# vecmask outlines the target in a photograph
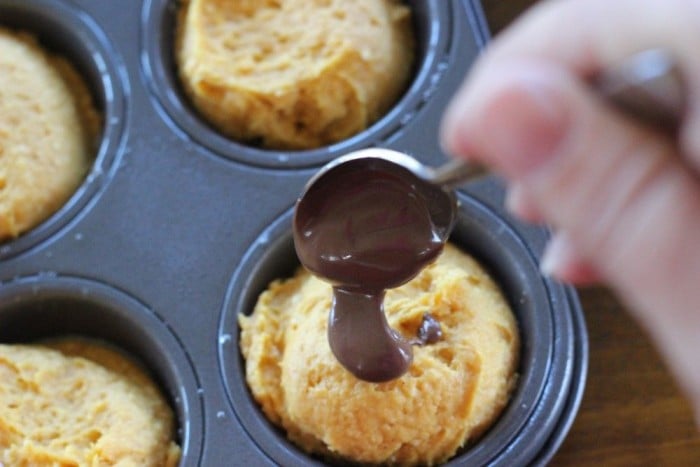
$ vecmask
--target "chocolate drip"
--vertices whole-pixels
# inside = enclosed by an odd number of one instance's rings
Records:
[[[445,194],[426,184],[422,187],[413,174],[378,159],[372,165],[362,164],[360,169],[351,164],[335,167],[333,174],[312,185],[297,205],[294,222],[295,247],[300,260],[311,272],[334,285],[334,298],[328,326],[329,345],[339,362],[360,379],[375,382],[385,381],[401,376],[408,368],[412,360],[411,344],[388,325],[382,304],[385,290],[401,285],[415,277],[422,268],[438,256],[444,245],[444,232],[434,226],[431,200]],[[428,325],[426,342],[433,340],[434,329]]]
[[[338,360],[342,365],[360,379],[372,382],[383,382],[399,377],[407,370],[412,361],[412,351],[410,343],[390,327],[386,319],[383,307],[384,292],[370,293],[356,292],[335,286],[333,304],[329,319],[328,336],[331,349]]]

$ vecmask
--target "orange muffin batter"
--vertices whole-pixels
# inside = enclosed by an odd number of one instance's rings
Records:
[[[230,0],[187,0],[182,5],[176,43],[176,56],[182,83],[196,109],[221,132],[235,139],[269,148],[306,149],[337,142],[362,130],[382,116],[406,89],[412,68],[414,43],[409,9],[398,0],[315,1],[299,0],[234,1]]]
[[[175,429],[173,413],[156,386],[141,369],[120,353],[103,346],[77,340],[56,342],[49,347],[37,345],[0,345],[0,466],[68,466],[173,467],[179,462],[180,450],[174,440]]]
[[[261,296],[251,316],[240,316],[241,335],[240,346],[246,361],[246,378],[252,393],[269,419],[286,430],[290,439],[309,452],[361,462],[406,465],[428,465],[443,462],[455,454],[459,448],[473,441],[492,425],[507,403],[515,383],[519,349],[519,336],[516,321],[500,290],[482,267],[468,255],[448,244],[439,259],[406,285],[387,291],[385,309],[390,325],[409,339],[415,337],[425,312],[431,313],[441,325],[443,336],[437,343],[414,348],[414,359],[407,373],[395,380],[378,384],[358,380],[335,360],[328,343],[326,331],[332,293],[330,285],[317,279],[301,268],[292,279],[273,282]]]
[[[86,86],[81,78],[69,63],[62,58],[47,54],[31,36],[0,28],[0,241],[13,238],[27,231],[46,219],[64,204],[83,180],[93,158],[100,121]]]

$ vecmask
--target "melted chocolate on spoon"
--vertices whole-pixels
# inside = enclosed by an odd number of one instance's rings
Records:
[[[412,361],[412,343],[431,343],[440,339],[439,323],[426,314],[417,340],[409,341],[388,326],[383,307],[384,290],[399,286],[416,276],[421,269],[436,258],[442,250],[446,233],[444,228],[437,228],[432,221],[430,194],[408,170],[397,170],[397,166],[378,159],[373,164],[344,164],[334,168],[334,177],[327,176],[312,185],[297,205],[294,222],[294,237],[297,254],[302,262],[311,272],[333,284],[334,297],[329,319],[328,336],[331,349],[340,363],[358,378],[373,382],[381,382],[396,378],[406,372]]]

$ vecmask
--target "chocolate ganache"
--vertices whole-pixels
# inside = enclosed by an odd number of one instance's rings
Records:
[[[445,207],[454,203],[453,195],[422,180],[405,168],[380,158],[365,157],[339,164],[310,185],[296,207],[294,221],[294,238],[297,254],[301,261],[312,273],[333,285],[333,300],[329,318],[328,337],[331,350],[342,365],[360,379],[373,382],[387,381],[401,376],[412,363],[412,343],[425,344],[434,342],[440,338],[439,324],[427,313],[417,339],[407,340],[389,326],[383,308],[384,290],[400,286],[414,277],[440,254],[453,223],[453,213],[446,213]]]

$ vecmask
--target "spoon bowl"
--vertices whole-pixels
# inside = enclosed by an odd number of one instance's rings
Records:
[[[316,192],[320,194],[319,185],[336,186],[350,172],[364,172],[379,171],[396,175],[409,187],[424,198],[435,230],[444,242],[448,238],[455,221],[457,209],[457,199],[452,189],[453,185],[452,181],[458,181],[454,185],[463,183],[469,178],[483,174],[481,168],[462,161],[454,161],[436,169],[425,165],[409,155],[394,150],[379,148],[369,148],[350,153],[335,159],[324,166],[307,182],[297,203],[294,228],[298,227],[296,220],[309,209],[317,207],[318,201],[312,198]]]

